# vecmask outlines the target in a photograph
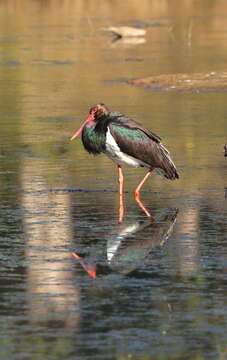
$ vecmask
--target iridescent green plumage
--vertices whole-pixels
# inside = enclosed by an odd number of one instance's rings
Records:
[[[99,154],[105,151],[105,140],[106,138],[105,133],[101,132],[95,131],[93,127],[87,126],[85,126],[82,134],[82,138],[83,144],[85,148],[89,153],[93,153],[95,155]]]
[[[110,129],[117,133],[121,136],[126,137],[124,138],[132,141],[134,140],[137,141],[146,141],[144,142],[150,141],[146,134],[139,129],[133,129],[126,127],[120,126],[117,124],[111,124],[110,127]]]

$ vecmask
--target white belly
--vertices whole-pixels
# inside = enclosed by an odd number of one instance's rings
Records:
[[[139,167],[141,166],[150,168],[149,167],[149,165],[133,157],[122,152],[111,134],[109,128],[106,134],[106,149],[105,154],[112,160],[118,164],[122,166]]]

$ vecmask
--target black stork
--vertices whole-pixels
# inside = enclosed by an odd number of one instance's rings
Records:
[[[118,167],[119,189],[120,198],[119,217],[119,222],[121,222],[124,214],[123,197],[123,177],[122,166],[143,167],[148,169],[146,174],[136,188],[134,194],[135,200],[148,217],[152,218],[152,216],[140,200],[140,191],[143,185],[150,175],[155,170],[166,178],[172,180],[179,178],[176,168],[170,156],[169,151],[165,148],[161,142],[161,138],[149,130],[145,128],[140,124],[130,119],[118,112],[112,112],[104,103],[99,103],[90,108],[89,114],[87,118],[81,126],[73,135],[71,141],[82,134],[82,141],[85,149],[90,153],[97,155],[103,153],[115,162]]]

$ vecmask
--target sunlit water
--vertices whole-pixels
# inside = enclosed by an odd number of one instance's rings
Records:
[[[0,75],[1,91],[0,121],[1,125],[0,144],[0,213],[1,254],[0,359],[7,359],[225,359],[227,335],[226,307],[227,161],[223,154],[223,145],[227,140],[226,93],[172,93],[146,90],[128,85],[126,79],[166,73],[225,70],[227,58],[226,45],[226,29],[225,2],[214,1],[210,8],[207,1],[201,1],[199,6],[182,1],[182,8],[167,1],[146,1],[139,8],[136,0],[128,7],[123,7],[122,2],[106,2],[99,6],[93,2],[76,1],[48,2],[31,1],[27,7],[18,1],[1,2]],[[84,151],[80,140],[70,143],[69,138],[86,116],[89,106],[99,101],[105,102],[113,109],[125,113],[160,135],[171,152],[180,174],[179,181],[169,182],[154,174],[142,190],[142,200],[154,217],[154,222],[149,221],[133,199],[133,190],[145,173],[143,169],[125,169],[125,215],[123,223],[118,223],[117,167],[105,157],[92,157]],[[112,42],[112,36],[103,30],[109,25],[146,25],[147,33],[142,42],[125,41]],[[81,259],[72,258],[71,252],[76,252]]]

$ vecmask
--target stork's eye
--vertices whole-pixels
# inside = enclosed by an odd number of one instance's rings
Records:
[[[94,107],[90,109],[89,113],[95,115],[93,114],[97,113],[97,109],[98,108]]]
[[[93,115],[94,116],[96,116],[109,113],[109,110],[104,104],[100,103],[98,104],[94,105],[96,106],[91,107],[89,113]]]

